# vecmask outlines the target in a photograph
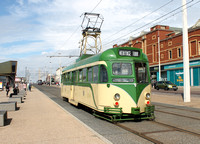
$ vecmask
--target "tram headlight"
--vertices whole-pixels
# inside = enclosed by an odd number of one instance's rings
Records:
[[[120,94],[116,93],[114,96],[114,98],[116,101],[120,99]]]
[[[150,93],[147,93],[146,95],[146,99],[149,100],[150,98]]]

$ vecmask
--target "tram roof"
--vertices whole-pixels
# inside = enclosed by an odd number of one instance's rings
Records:
[[[84,65],[98,61],[102,61],[117,60],[131,60],[147,62],[148,60],[147,56],[143,53],[142,54],[142,49],[130,47],[119,47],[115,48],[112,48],[105,51],[101,53],[94,55],[89,54],[85,54],[78,58],[75,63],[69,66],[68,66],[62,70],[64,71],[75,68],[76,67]],[[139,57],[127,56],[120,56],[119,54],[119,50],[135,50],[140,51],[140,55]]]

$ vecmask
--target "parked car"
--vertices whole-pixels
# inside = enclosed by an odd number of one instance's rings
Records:
[[[178,89],[177,85],[176,85],[169,81],[158,81],[155,83],[155,87],[154,88],[158,90],[161,89],[167,90],[171,89],[175,91],[179,90]]]

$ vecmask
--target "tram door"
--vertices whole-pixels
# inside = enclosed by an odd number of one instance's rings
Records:
[[[76,79],[76,72],[72,72],[72,77],[71,75],[72,81],[71,79],[72,82],[70,86],[70,95],[69,102],[75,105],[77,105],[77,104],[74,100],[74,96],[75,84],[74,86]]]

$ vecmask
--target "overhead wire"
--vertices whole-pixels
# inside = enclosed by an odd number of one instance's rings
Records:
[[[75,29],[76,30],[72,32],[72,33],[67,39],[61,48],[69,41],[78,30],[81,26],[82,25],[77,25],[79,26]],[[100,0],[97,4],[90,12],[91,13],[97,8],[102,1],[103,0]],[[81,14],[80,18],[82,16]]]
[[[171,3],[171,2],[175,0],[171,0],[169,1],[163,5],[149,13],[145,15],[141,18],[128,25],[120,30],[111,35],[104,39],[108,39],[106,38],[111,37],[115,35],[129,27],[136,23],[137,23],[146,17],[154,13],[164,7]]]
[[[181,7],[178,7],[175,9],[171,11],[166,14],[163,15],[148,23],[138,28],[137,28],[130,32],[115,39],[103,45],[105,46],[113,42],[126,36],[134,32],[135,31],[136,31],[145,27],[156,21],[157,21],[162,18],[174,12],[183,7],[184,6],[179,6]],[[193,0],[192,0],[188,2],[187,1],[186,5],[190,4]],[[199,1],[195,3],[193,4],[195,4],[199,2]],[[175,15],[174,13],[173,15]]]
[[[81,25],[78,25],[78,27],[72,32],[72,34],[65,40],[64,44],[59,49],[63,48],[66,44],[74,35],[81,28]],[[101,0],[95,5],[95,7],[89,12],[92,13],[97,8],[102,1],[102,0]],[[74,60],[72,60],[70,62],[74,61]],[[56,54],[58,51],[55,52]],[[49,61],[47,63],[49,63]],[[51,61],[51,60],[50,60]],[[68,64],[68,63],[67,64]]]

